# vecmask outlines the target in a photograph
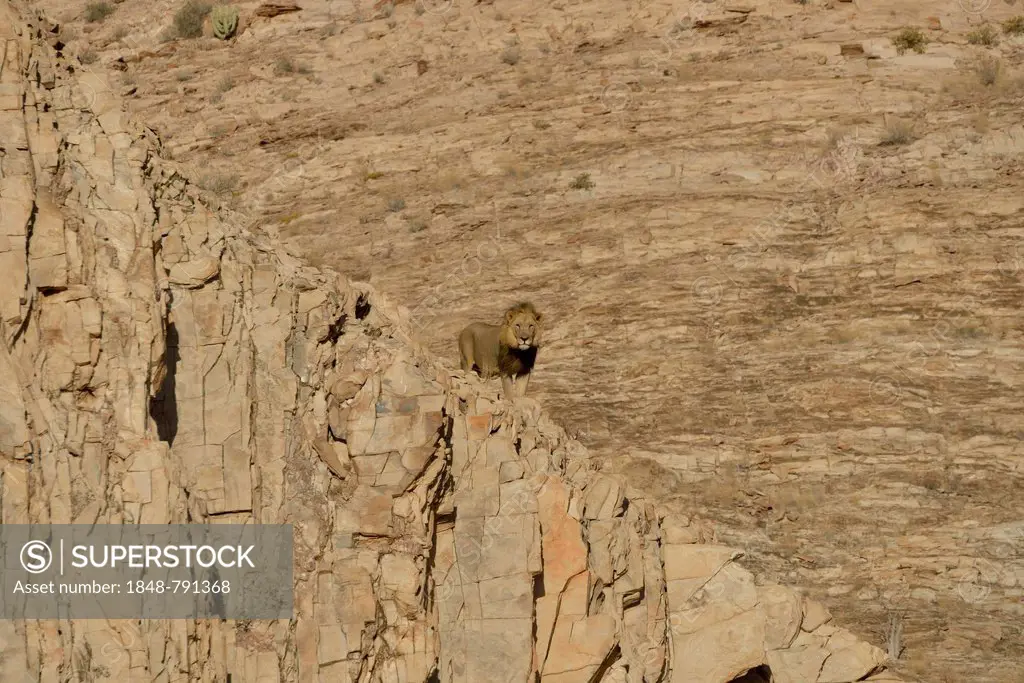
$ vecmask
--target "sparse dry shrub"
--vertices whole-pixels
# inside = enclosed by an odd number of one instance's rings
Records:
[[[997,59],[993,58],[981,59],[975,67],[975,71],[981,83],[986,86],[992,86],[998,81],[1002,70],[1002,63]]]
[[[277,75],[283,75],[295,72],[295,66],[290,58],[282,56],[277,59],[274,64],[274,73]]]
[[[968,43],[973,45],[992,46],[998,44],[998,36],[994,28],[990,25],[986,24],[978,29],[967,34]]]
[[[1024,15],[1019,15],[1004,21],[1002,25],[1003,31],[1008,35],[1020,35],[1024,34]]]
[[[589,173],[580,173],[570,184],[570,189],[585,190],[592,189],[595,185],[591,178]]]
[[[85,15],[86,21],[90,23],[102,22],[114,12],[115,8],[107,2],[91,2],[86,6]]]
[[[203,189],[215,194],[219,195],[231,193],[239,184],[239,176],[236,174],[208,174],[201,177],[198,184]]]
[[[894,119],[887,123],[885,133],[880,143],[882,146],[900,146],[908,144],[916,140],[912,124],[902,120]]]
[[[200,0],[189,0],[176,12],[173,20],[174,34],[179,38],[187,39],[200,37],[202,35],[204,20],[212,9],[212,4]]]
[[[907,50],[911,50],[916,53],[924,53],[928,40],[924,34],[920,29],[909,27],[904,28],[891,39],[899,54],[904,54]]]

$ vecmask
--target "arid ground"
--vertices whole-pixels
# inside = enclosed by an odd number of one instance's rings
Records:
[[[124,0],[105,18],[88,21],[84,1],[42,0],[36,4],[62,23],[62,40],[94,69],[117,70],[133,112],[153,127],[174,159],[193,167],[207,189],[252,225],[278,234],[297,255],[373,284],[409,309],[428,346],[457,365],[456,334],[471,319],[495,320],[515,300],[532,299],[550,320],[531,392],[613,470],[676,511],[707,521],[723,542],[745,548],[748,567],[824,602],[840,624],[878,643],[899,640],[901,675],[924,682],[1024,681],[1024,339],[1020,314],[1024,277],[1024,18],[1019,0],[654,2],[425,1],[394,6],[335,0],[300,0],[301,10],[266,19],[251,16],[257,2],[240,3],[244,21],[236,39],[168,39],[178,2]]]

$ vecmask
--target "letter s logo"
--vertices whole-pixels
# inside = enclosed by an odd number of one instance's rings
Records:
[[[49,568],[52,562],[52,553],[49,547],[45,542],[39,541],[30,541],[23,546],[20,555],[21,566],[30,573],[37,574],[44,572]]]

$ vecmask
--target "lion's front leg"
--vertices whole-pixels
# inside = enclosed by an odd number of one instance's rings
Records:
[[[516,378],[516,387],[519,393],[517,394],[520,396],[525,396],[526,394],[531,375],[532,374],[528,373]]]
[[[514,378],[504,375],[501,376],[503,393],[503,397],[505,400],[512,401],[515,397],[515,389]]]

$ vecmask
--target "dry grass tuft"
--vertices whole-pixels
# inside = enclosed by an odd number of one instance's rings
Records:
[[[924,53],[928,41],[925,35],[920,29],[907,27],[903,29],[892,38],[892,41],[897,50],[898,54],[904,54],[907,50],[911,50],[917,53]]]
[[[102,22],[114,12],[115,8],[108,2],[91,2],[86,6],[85,15],[86,22],[93,23]]]
[[[998,35],[994,28],[990,25],[986,24],[978,29],[967,34],[968,43],[975,45],[980,45],[989,47],[994,46],[998,43]]]
[[[879,144],[883,146],[901,146],[911,143],[917,139],[914,133],[912,124],[903,120],[893,119],[887,123],[885,132]]]
[[[197,38],[201,36],[205,19],[212,9],[212,5],[201,0],[188,0],[175,14],[173,21],[173,36],[184,39]]]
[[[1002,27],[1005,34],[1015,36],[1024,34],[1024,15],[1018,15],[1003,22]]]

